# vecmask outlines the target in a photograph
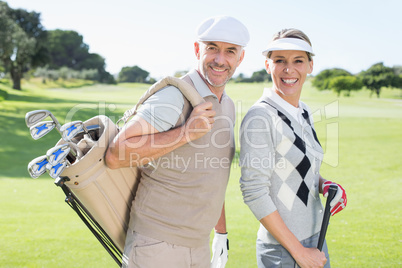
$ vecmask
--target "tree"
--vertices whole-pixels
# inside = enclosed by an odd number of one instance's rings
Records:
[[[62,67],[67,67],[75,70],[79,70],[82,66],[83,61],[88,57],[89,52],[89,47],[83,41],[83,37],[74,31],[65,31],[57,29],[48,32],[48,47],[51,60],[50,59],[49,68],[52,69],[58,69]]]
[[[380,62],[371,66],[368,70],[360,73],[359,76],[362,80],[363,84],[370,90],[371,90],[371,94],[375,93],[379,99],[382,86],[383,87],[392,87],[396,84],[399,79],[392,68],[384,66],[382,62]]]
[[[146,71],[137,66],[132,66],[134,67],[123,67],[120,72],[118,76],[119,83],[120,82],[131,82],[144,83],[148,82],[147,79],[150,73]]]
[[[391,85],[392,87],[402,89],[402,66],[396,66],[392,67],[392,68],[395,75],[393,79],[392,80]]]
[[[341,91],[346,91],[346,96],[350,96],[350,91],[355,90],[359,90],[363,87],[363,83],[362,82],[358,77],[349,75],[350,76],[340,76],[334,77],[329,80],[329,87],[332,88],[337,94],[339,98]]]
[[[47,47],[47,39],[48,41],[47,32],[41,23],[40,13],[32,12],[28,12],[22,9],[11,9],[11,16],[14,21],[19,25],[30,38],[35,38],[36,42],[34,56],[33,54],[31,64],[33,68],[46,65],[49,61],[49,55]]]
[[[319,90],[327,90],[331,88],[329,85],[331,79],[335,77],[344,76],[351,76],[352,74],[347,71],[343,69],[337,68],[335,68],[331,69],[327,69],[322,71],[317,75],[314,78],[311,84]]]
[[[10,72],[11,77],[13,81],[13,88],[20,90],[21,88],[21,80],[23,73],[27,71],[33,62],[33,57],[35,54],[35,50],[37,43],[34,37],[31,37],[16,23],[22,20],[23,14],[28,14],[30,13],[18,12],[21,15],[20,20],[15,20],[13,16],[13,10],[9,8],[5,2],[0,1],[0,59],[3,63],[6,70]]]
[[[98,73],[96,81],[104,83],[112,84],[116,82],[113,76],[105,70],[105,59],[97,53],[89,53],[89,46],[83,42],[83,37],[78,33],[74,31],[66,31],[58,29],[52,31],[48,31],[48,48],[50,56],[50,60],[49,69],[53,69],[56,70],[65,67],[75,70],[85,70],[89,69],[91,70],[96,69]]]
[[[104,58],[98,54],[94,53],[88,53],[87,57],[82,61],[79,65],[80,70],[87,69],[91,70],[96,69],[98,73],[98,75],[96,81],[98,81],[101,83],[111,84],[115,84],[116,82],[114,78],[110,73],[105,70],[105,66],[106,66]]]
[[[254,82],[267,82],[271,81],[271,76],[267,73],[266,69],[262,69],[259,71],[253,72],[252,76],[251,77],[251,81]]]
[[[267,73],[266,69],[262,69],[259,71],[253,72],[252,76],[248,78],[249,77],[245,77],[243,73],[241,73],[234,79],[236,83],[237,82],[243,83],[262,82],[268,82],[272,81],[271,76]]]
[[[5,70],[3,65],[0,60],[0,79],[2,79],[4,75]]]
[[[392,68],[395,74],[395,75],[400,76],[398,75],[402,75],[402,66],[395,66]]]

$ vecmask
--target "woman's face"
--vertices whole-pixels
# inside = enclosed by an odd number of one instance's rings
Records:
[[[296,107],[298,107],[298,105],[301,93],[302,87],[308,74],[311,74],[313,69],[313,61],[309,61],[306,51],[286,50],[283,51],[273,51],[269,59],[267,59],[265,63],[267,72],[271,75],[273,82],[273,88],[277,94],[283,98],[286,101]]]

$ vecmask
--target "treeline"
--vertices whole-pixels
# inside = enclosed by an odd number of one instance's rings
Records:
[[[324,70],[314,77],[312,83],[313,86],[320,90],[332,90],[338,94],[338,96],[343,92],[345,96],[350,96],[351,91],[357,91],[365,88],[371,91],[371,95],[376,94],[377,97],[380,97],[381,89],[384,88],[395,88],[402,89],[402,66],[386,67],[382,62],[372,65],[370,68],[355,75],[343,69],[336,68]]]
[[[351,91],[356,91],[365,88],[371,91],[371,95],[375,94],[380,98],[381,88],[395,88],[402,89],[402,66],[387,67],[381,62],[373,65],[368,69],[359,73],[354,75],[346,70],[337,68],[329,69],[322,71],[314,77],[312,79],[312,85],[319,90],[334,90],[339,96],[342,92],[345,96],[350,96]],[[251,77],[247,78],[242,74],[240,74],[235,78],[233,80],[240,83],[245,82],[271,82],[271,77],[267,73],[265,69],[253,73]]]
[[[323,70],[318,74],[312,78],[312,85],[319,90],[334,90],[339,96],[342,92],[345,96],[350,96],[351,92],[366,88],[371,91],[371,95],[375,94],[380,98],[381,88],[395,88],[402,89],[402,66],[387,67],[381,62],[373,65],[368,69],[357,74],[353,74],[343,69],[337,68]],[[120,71],[118,79],[121,82],[155,83],[155,79],[149,77],[149,72],[146,71],[137,66],[125,67]],[[247,77],[242,73],[231,79],[233,81],[237,83],[249,83],[272,82],[271,77],[264,68],[259,71],[253,72],[252,77]],[[173,75],[176,77],[180,77],[187,73],[187,71],[178,71]]]
[[[0,73],[9,73],[12,80],[14,89],[21,89],[21,80],[24,74],[40,75],[46,79],[57,79],[63,76],[72,78],[74,77],[96,81],[102,83],[116,83],[114,77],[105,70],[105,59],[97,53],[89,53],[89,46],[83,42],[83,37],[75,31],[69,31],[57,30],[47,31],[41,23],[40,13],[34,12],[29,12],[23,9],[11,9],[6,2],[0,0]]]

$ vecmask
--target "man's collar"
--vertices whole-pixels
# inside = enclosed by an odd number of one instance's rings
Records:
[[[199,94],[204,98],[208,96],[213,96],[214,98],[218,98],[217,97],[213,92],[212,93],[208,86],[202,78],[196,69],[192,69],[188,74],[194,84],[195,87]]]

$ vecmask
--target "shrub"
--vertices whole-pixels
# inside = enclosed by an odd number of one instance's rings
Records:
[[[0,88],[0,101],[2,101],[8,98],[8,94],[7,91],[1,90]]]

